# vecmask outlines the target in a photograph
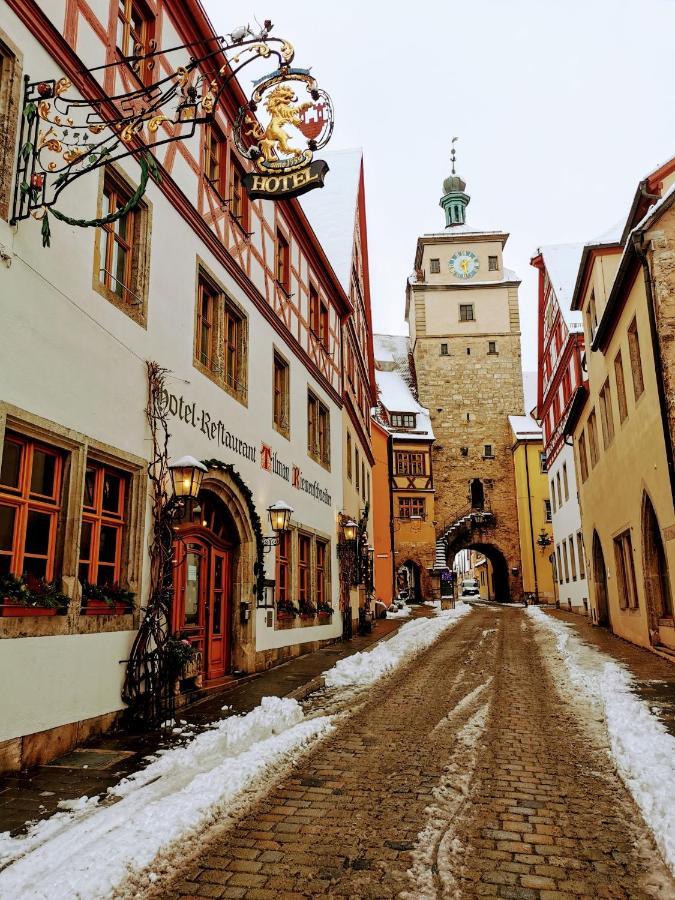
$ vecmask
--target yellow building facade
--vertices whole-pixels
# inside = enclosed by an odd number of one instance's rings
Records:
[[[553,603],[555,599],[553,571],[550,561],[550,549],[553,544],[549,487],[541,428],[531,416],[510,416],[509,421],[513,438],[512,450],[514,465],[518,519],[518,529],[522,567],[523,591],[526,598],[537,603]]]
[[[587,350],[588,389],[580,389],[565,429],[574,439],[583,533],[590,576],[592,620],[636,644],[675,653],[675,621],[673,617],[673,574],[675,570],[675,511],[673,503],[673,461],[664,373],[664,353],[660,343],[654,299],[655,279],[651,261],[664,237],[664,223],[673,216],[675,159],[641,184],[622,233],[609,240],[585,246],[571,308],[583,311]]]

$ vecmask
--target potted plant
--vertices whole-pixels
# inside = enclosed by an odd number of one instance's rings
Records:
[[[172,635],[167,640],[164,646],[164,651],[170,676],[174,680],[178,681],[191,678],[197,678],[201,676],[202,664],[201,654],[189,640],[183,635]]]
[[[317,608],[312,602],[308,600],[300,601],[300,617],[303,619],[315,619],[317,612]]]
[[[60,591],[56,583],[30,577],[17,576],[10,574],[0,576],[0,613],[3,617],[26,616],[52,616],[64,610],[68,606],[69,598]]]
[[[135,594],[116,583],[105,585],[98,585],[85,581],[82,585],[82,602],[83,612],[88,615],[119,615],[131,612],[134,608]]]
[[[332,618],[333,613],[333,608],[326,600],[317,602],[317,613],[320,619]]]
[[[277,603],[277,619],[281,621],[286,620],[294,620],[300,613],[300,609],[291,602],[293,601],[285,600],[279,600]]]

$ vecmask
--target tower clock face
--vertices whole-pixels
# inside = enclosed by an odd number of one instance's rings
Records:
[[[449,264],[450,270],[456,277],[464,279],[472,278],[478,271],[480,266],[478,258],[475,253],[469,250],[458,250],[450,259]]]

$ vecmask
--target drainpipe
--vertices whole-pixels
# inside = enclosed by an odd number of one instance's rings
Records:
[[[387,441],[387,455],[388,459],[387,468],[388,487],[390,503],[390,518],[389,516],[390,541],[392,560],[391,559],[392,571],[392,604],[397,596],[397,575],[394,520],[394,496],[392,488],[393,460],[393,437],[389,433]]]
[[[532,555],[535,595],[535,601],[538,606],[539,603],[538,583],[537,570],[537,564],[532,515],[532,509],[530,483],[529,464],[528,455],[529,446],[527,442],[524,443],[525,454],[526,476],[528,500],[529,523]]]
[[[634,235],[633,241],[635,249],[642,266],[647,299],[647,304],[659,402],[659,406],[666,449],[667,460],[671,489],[671,493],[675,498],[675,470],[672,437],[667,413],[668,407],[665,389],[663,366],[656,321],[653,285],[647,253],[644,248],[643,235]]]

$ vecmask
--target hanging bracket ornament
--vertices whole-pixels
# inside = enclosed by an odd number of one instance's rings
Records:
[[[149,151],[169,142],[193,138],[198,125],[211,122],[220,99],[232,79],[252,61],[274,59],[278,67],[273,74],[257,81],[253,98],[237,121],[237,145],[244,156],[253,161],[258,172],[274,172],[278,178],[295,171],[300,188],[304,185],[302,170],[313,187],[322,184],[327,165],[312,162],[312,151],[326,143],[332,130],[332,108],[328,96],[318,89],[308,70],[291,69],[295,49],[286,39],[270,37],[272,24],[268,19],[256,34],[248,25],[229,34],[161,50],[136,46],[134,54],[81,74],[86,77],[112,68],[117,85],[134,81],[137,86],[123,93],[108,95],[90,85],[90,92],[99,94],[95,99],[78,97],[69,78],[35,81],[25,77],[16,178],[13,201],[12,224],[31,217],[42,221],[43,245],[50,245],[49,213],[69,224],[85,227],[104,224],[103,219],[88,219],[68,216],[53,205],[76,179],[107,164],[133,155],[140,161],[143,191],[134,193],[134,203],[139,203],[149,175],[159,180],[157,164]],[[296,126],[307,138],[307,148],[295,151],[288,143],[285,126]],[[286,85],[294,80],[304,83],[311,99],[294,107],[294,93]],[[252,114],[264,95],[265,108],[273,110],[270,123],[264,129]],[[138,72],[169,72],[151,84],[141,84]],[[126,207],[109,211],[104,218],[106,224],[130,211]],[[275,98],[266,93],[274,78]],[[279,192],[276,199],[293,195],[291,191]],[[245,134],[241,134],[240,120],[245,120]]]

